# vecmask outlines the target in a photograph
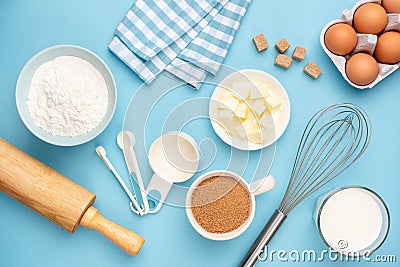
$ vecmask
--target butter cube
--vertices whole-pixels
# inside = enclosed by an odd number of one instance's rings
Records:
[[[262,144],[263,142],[263,137],[261,131],[262,130],[258,130],[247,134],[248,141],[252,143],[258,144]]]
[[[272,126],[273,124],[273,119],[271,115],[267,112],[266,112],[260,117],[259,122],[259,124],[264,128],[268,128]]]
[[[246,133],[246,135],[251,132],[254,132],[255,128],[254,120],[247,118],[247,119],[243,121],[242,125]]]
[[[258,99],[251,107],[253,111],[254,111],[257,116],[259,116],[265,112],[266,108],[266,103],[264,99]]]
[[[257,121],[256,121],[252,119],[247,119],[243,124],[244,127],[246,131],[247,140],[252,143],[256,143],[258,144],[262,143],[262,136],[261,132],[260,127],[257,127]]]
[[[249,88],[249,99],[259,99],[264,98],[264,96],[260,89],[255,85],[253,85],[253,86]]]
[[[248,106],[252,107],[250,106],[254,105],[257,100],[258,99],[247,99],[246,102],[248,105]]]
[[[232,84],[232,91],[237,94],[240,98],[245,99],[249,96],[249,87],[253,86],[251,85],[253,84],[249,81],[237,81]]]
[[[242,126],[245,131],[247,139],[249,142],[254,143],[261,144],[263,141],[261,130],[261,128],[258,123],[257,119],[253,114],[249,113],[248,116],[245,121],[244,120]]]
[[[246,120],[251,121],[252,124],[254,129],[259,129],[260,127],[259,120],[257,115],[251,112],[249,112],[247,117]]]
[[[281,105],[281,103],[278,98],[279,97],[273,96],[275,95],[270,95],[266,100],[269,108],[270,108],[271,113],[274,113],[278,111]]]
[[[219,99],[222,103],[225,99],[226,100],[231,97],[231,94],[229,90],[224,89],[220,88],[221,92],[219,98]]]
[[[218,101],[216,105],[217,109],[220,110],[228,110],[228,107],[222,102]]]
[[[262,83],[258,82],[259,83],[255,83],[250,89],[249,87],[249,98],[252,99],[257,99],[266,98],[270,95],[269,91],[268,86],[266,83]]]
[[[231,94],[230,97],[227,98],[223,100],[223,103],[228,109],[232,111],[236,111],[237,108],[239,104],[240,103],[238,99],[236,98]]]
[[[239,118],[246,118],[248,110],[247,105],[244,103],[240,103],[237,107],[236,112],[235,110],[235,115]]]

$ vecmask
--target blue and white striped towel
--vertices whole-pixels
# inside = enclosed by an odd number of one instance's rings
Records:
[[[167,71],[184,81],[198,88],[205,79],[208,73],[215,75],[218,71],[228,51],[230,45],[251,0],[137,0],[127,13],[122,21],[118,26],[114,37],[109,45],[110,50],[131,68],[149,85],[161,72]]]

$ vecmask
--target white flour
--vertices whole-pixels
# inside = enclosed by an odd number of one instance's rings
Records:
[[[102,120],[107,110],[108,102],[108,91],[106,83],[101,73],[92,65],[87,61],[78,57],[70,56],[62,56],[56,58],[41,65],[35,72],[32,78],[27,103],[29,111],[36,125],[53,135],[74,137],[84,134],[95,128]]]

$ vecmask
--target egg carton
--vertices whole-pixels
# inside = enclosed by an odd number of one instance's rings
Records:
[[[321,31],[320,40],[321,45],[326,53],[330,58],[347,82],[358,89],[365,89],[374,87],[378,83],[395,71],[400,67],[400,63],[394,64],[393,65],[378,63],[379,72],[377,78],[371,83],[365,86],[361,86],[353,83],[349,80],[346,74],[345,67],[347,59],[352,55],[359,52],[364,52],[373,55],[376,45],[378,37],[377,35],[369,34],[363,34],[357,33],[357,43],[356,47],[349,55],[341,56],[334,54],[327,49],[324,39],[325,34],[329,27],[338,23],[346,23],[352,26],[353,16],[356,10],[362,5],[368,3],[374,3],[381,4],[381,0],[360,0],[350,9],[345,9],[341,18],[329,22]],[[388,23],[383,32],[393,30],[400,32],[400,14],[388,14]]]

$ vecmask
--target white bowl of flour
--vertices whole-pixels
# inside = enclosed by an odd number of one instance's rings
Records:
[[[61,146],[74,146],[90,141],[101,133],[108,125],[115,111],[117,96],[116,86],[112,73],[104,62],[95,54],[84,48],[71,45],[58,45],[43,50],[31,58],[24,66],[18,78],[16,88],[16,102],[18,111],[24,124],[35,136],[48,143]]]

